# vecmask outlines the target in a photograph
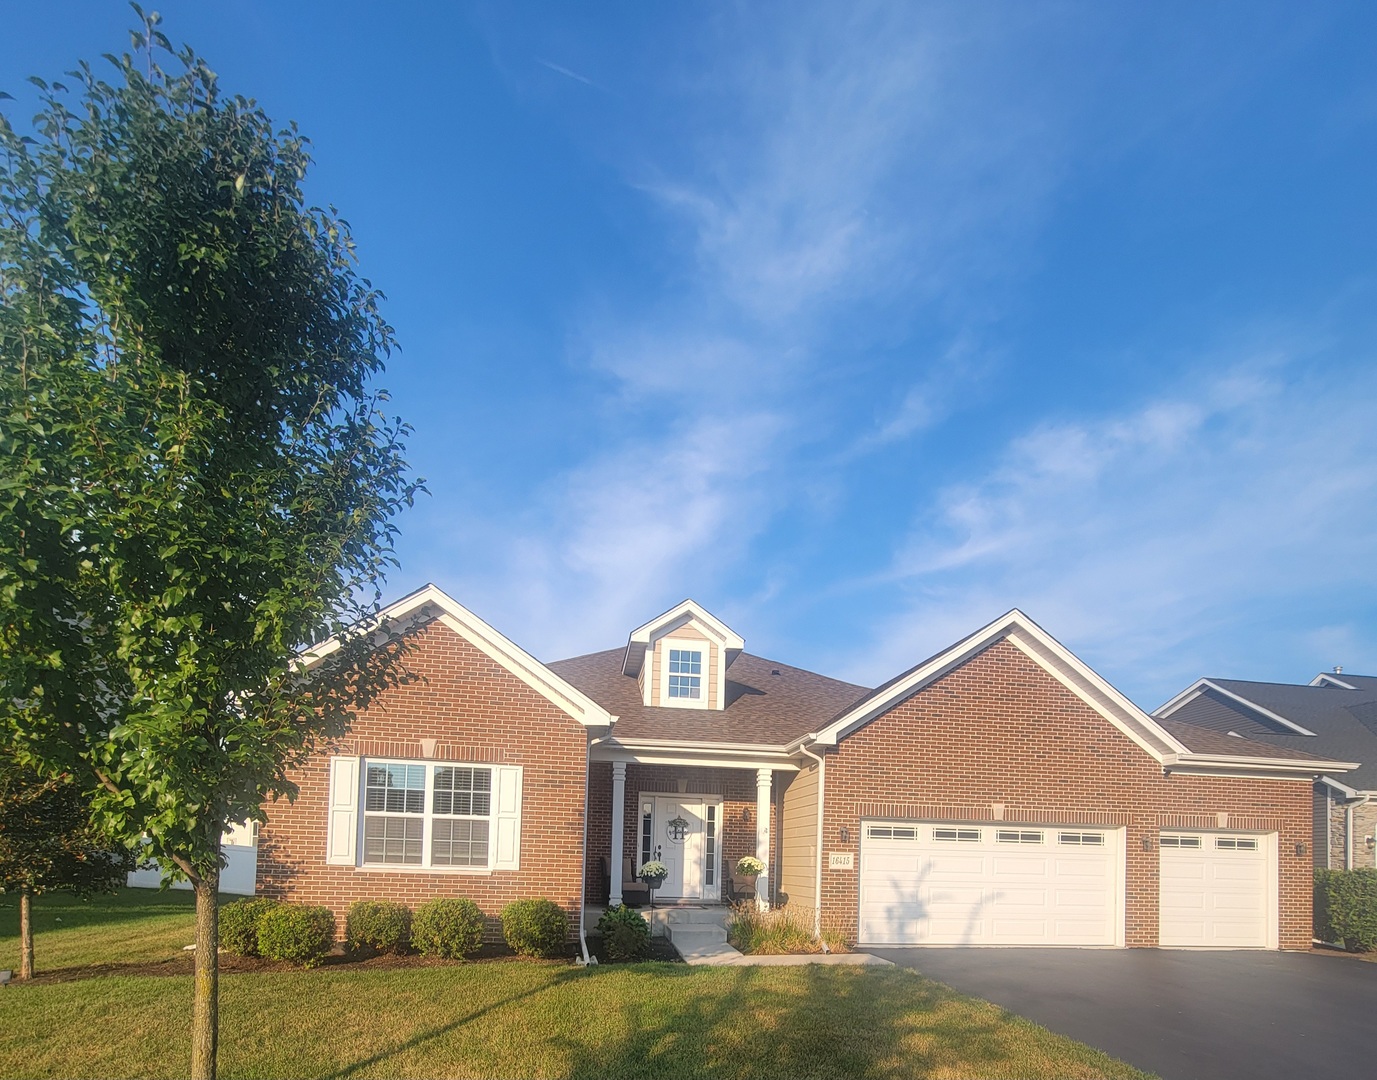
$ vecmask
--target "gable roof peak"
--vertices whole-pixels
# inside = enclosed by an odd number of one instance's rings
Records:
[[[632,631],[629,636],[623,666],[623,673],[634,677],[639,673],[647,649],[654,640],[673,630],[692,622],[708,633],[725,652],[727,666],[744,648],[744,640],[734,631],[700,604],[690,598],[686,599]]]

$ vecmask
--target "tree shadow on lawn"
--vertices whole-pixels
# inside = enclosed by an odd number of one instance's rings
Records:
[[[564,1046],[572,1063],[569,1075],[577,1080],[644,1076],[761,1078],[796,1077],[921,1077],[943,1067],[964,1075],[985,1075],[988,1068],[1011,1062],[1010,1041],[1020,1038],[1001,1009],[969,1005],[951,990],[903,971],[810,965],[793,969],[721,968],[719,977],[693,994],[648,995],[621,1005],[623,1034],[598,1046],[567,1039]],[[656,973],[657,978],[693,977],[690,969]],[[775,974],[785,969],[800,974],[784,982]]]
[[[995,1006],[963,998],[948,988],[905,971],[814,965],[790,969],[741,967],[707,969],[654,964],[564,970],[540,985],[481,1006],[329,1074],[329,1080],[344,1080],[379,1066],[405,1071],[408,1054],[431,1051],[437,1073],[454,1068],[452,1039],[466,1027],[512,1005],[532,1010],[532,1028],[549,1022],[546,1012],[560,1012],[559,991],[576,978],[595,1002],[585,1024],[551,1032],[548,1044],[561,1074],[575,1080],[640,1077],[730,1077],[745,1080],[776,1080],[780,1077],[924,1077],[940,1071],[945,1075],[1099,1075],[1098,1070],[1065,1057],[1062,1043],[1050,1049],[1039,1041],[1047,1036]],[[622,985],[599,987],[604,979],[617,979]],[[521,1069],[515,1057],[509,1073]]]
[[[325,1076],[323,1080],[345,1080],[373,1066],[401,1057],[428,1044],[433,1044],[467,1025],[479,1020],[504,1007],[544,995],[572,980],[586,977],[586,969],[570,967],[559,971],[547,982],[496,1001],[489,1002],[449,1022],[418,1032],[400,1044],[354,1062]]]

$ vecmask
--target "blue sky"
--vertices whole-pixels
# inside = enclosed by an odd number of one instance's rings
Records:
[[[690,594],[735,627],[751,651],[863,682],[878,682],[1017,605],[1149,709],[1200,675],[1301,681],[1332,665],[1377,673],[1377,9],[1372,3],[734,5],[298,4],[161,3],[168,35],[203,52],[227,89],[256,97],[278,121],[297,120],[316,145],[312,192],[345,212],[403,344],[384,381],[416,433],[409,456],[434,493],[403,518],[395,596],[431,579],[544,660],[616,645],[639,623]],[[0,86],[126,47],[130,14],[121,2],[7,4]]]

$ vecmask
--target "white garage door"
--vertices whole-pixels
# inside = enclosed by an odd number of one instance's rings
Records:
[[[1160,835],[1160,945],[1176,947],[1275,947],[1275,899],[1277,891],[1271,853],[1273,837],[1267,834],[1249,835],[1189,831],[1165,832]]]
[[[860,942],[874,944],[1111,946],[1122,943],[1122,883],[1120,831],[1087,827],[909,822],[863,822],[862,829],[860,888]]]

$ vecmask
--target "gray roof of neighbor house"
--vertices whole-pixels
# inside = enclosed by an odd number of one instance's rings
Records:
[[[1333,676],[1358,689],[1346,689],[1330,684],[1315,686],[1212,678],[1201,682],[1199,694],[1166,714],[1170,721],[1223,733],[1235,732],[1244,739],[1337,761],[1361,762],[1361,768],[1335,778],[1345,785],[1360,790],[1377,790],[1377,676]],[[1282,718],[1314,734],[1301,734],[1265,714]],[[1162,721],[1164,705],[1155,716]]]
[[[726,707],[721,710],[644,706],[637,678],[623,674],[624,647],[549,663],[547,667],[619,718],[615,727],[615,737],[624,742],[645,739],[721,744],[784,747],[801,736],[816,731],[840,711],[869,692],[867,688],[742,652],[727,668]]]

